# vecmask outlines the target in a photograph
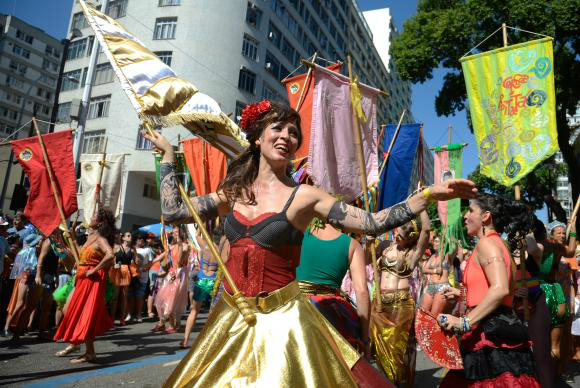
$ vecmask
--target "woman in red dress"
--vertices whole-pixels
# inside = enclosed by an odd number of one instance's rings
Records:
[[[351,232],[377,235],[408,222],[425,209],[430,199],[445,200],[457,197],[472,197],[476,190],[472,182],[465,180],[449,180],[431,187],[390,208],[374,214],[355,208],[312,186],[296,184],[287,171],[301,142],[300,117],[291,107],[267,101],[247,106],[243,111],[241,124],[250,146],[229,164],[227,176],[215,193],[191,199],[193,204],[205,220],[225,215],[224,230],[231,247],[227,266],[235,282],[256,314],[256,324],[250,327],[245,323],[231,295],[233,287],[225,280],[223,296],[213,309],[203,330],[198,336],[192,348],[165,383],[165,387],[248,387],[265,386],[288,387],[374,387],[390,385],[336,330],[301,293],[296,278],[304,230],[315,216],[325,220],[334,227]],[[162,212],[166,221],[172,223],[194,222],[178,193],[174,149],[161,134],[145,135],[164,154],[160,168]]]
[[[102,335],[113,326],[113,322],[106,309],[104,296],[106,284],[106,270],[110,265],[114,257],[113,251],[111,246],[114,242],[115,230],[113,214],[108,210],[100,208],[97,213],[91,226],[92,232],[88,237],[80,252],[80,261],[76,275],[75,286],[70,303],[62,321],[54,337],[55,341],[61,340],[71,344],[65,351],[84,342],[86,346],[86,353],[79,357],[71,360],[71,363],[93,362],[96,358],[94,343],[95,337]]]
[[[480,238],[466,264],[463,277],[464,294],[467,310],[461,318],[445,314],[438,315],[438,321],[443,328],[462,333],[460,346],[463,359],[464,369],[450,371],[441,383],[440,388],[486,388],[499,387],[522,388],[540,388],[535,375],[533,358],[527,329],[516,315],[512,307],[515,292],[513,280],[515,265],[506,244],[499,233],[506,233],[510,242],[515,242],[515,236],[525,236],[532,226],[531,212],[522,204],[509,199],[484,195],[479,195],[471,204],[464,218],[468,234]],[[459,291],[453,287],[445,291],[446,298],[459,297]]]

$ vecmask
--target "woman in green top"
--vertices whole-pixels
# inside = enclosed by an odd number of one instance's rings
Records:
[[[358,242],[328,224],[313,226],[305,232],[302,244],[300,263],[296,271],[296,277],[303,293],[349,342],[362,353],[369,358],[369,327],[370,305],[369,294],[367,286],[364,250]],[[340,290],[343,278],[349,269],[357,302],[355,311],[352,304]]]

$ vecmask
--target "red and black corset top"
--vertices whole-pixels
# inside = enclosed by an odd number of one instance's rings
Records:
[[[288,284],[295,279],[295,271],[299,263],[303,233],[295,228],[288,220],[286,212],[296,193],[299,186],[294,189],[281,213],[265,213],[249,221],[243,214],[236,211],[227,214],[224,224],[224,232],[230,243],[230,254],[226,266],[230,272],[238,289],[248,296],[254,296],[263,291],[271,292]],[[226,291],[233,293],[227,281],[223,281]]]

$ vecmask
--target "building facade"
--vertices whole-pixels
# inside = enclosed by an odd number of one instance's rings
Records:
[[[566,218],[569,220],[572,214],[575,203],[572,193],[572,187],[568,175],[570,172],[567,174],[562,174],[558,176],[556,186],[556,192],[555,199],[559,202],[566,213]],[[569,143],[573,146],[576,157],[580,160],[580,107],[579,105],[574,115],[568,115],[568,123],[571,128],[575,128],[570,136]],[[561,164],[565,163],[562,154],[558,151],[555,157],[555,161],[557,164]]]
[[[218,102],[224,111],[237,119],[246,104],[263,99],[287,100],[286,91],[280,81],[300,65],[300,58],[309,58],[316,52],[319,57],[318,63],[345,61],[347,53],[352,53],[354,73],[364,82],[387,91],[391,96],[378,99],[378,123],[395,122],[403,109],[410,109],[410,84],[400,80],[388,60],[388,47],[375,47],[372,31],[354,0],[146,0],[115,0],[108,3],[107,12],[172,68],[178,76],[191,82]],[[138,132],[139,120],[116,79],[105,56],[100,53],[86,126],[83,153],[98,153],[103,151],[104,137],[108,138],[108,153],[127,153],[122,188],[120,228],[127,229],[159,221],[158,194],[155,190],[155,171],[150,146]],[[93,42],[92,33],[83,16],[79,5],[75,3],[70,17],[69,32],[76,28],[84,35],[73,40],[68,51],[59,103],[59,129],[75,125],[76,103],[81,97]],[[186,129],[174,127],[162,131],[175,146],[179,138],[184,139],[192,136]],[[393,25],[390,17],[383,19],[376,34],[388,35]],[[413,120],[410,110],[408,120]]]
[[[58,75],[63,47],[62,42],[39,29],[13,16],[0,14],[0,138],[6,138],[10,136],[10,140],[26,137],[33,134],[31,125],[26,125],[31,119],[33,115],[40,120],[38,128],[42,131],[47,131],[53,108]],[[13,164],[9,167],[11,147],[4,146],[0,148],[0,184],[3,194],[0,210],[5,213],[10,213],[25,206],[26,200],[25,179],[19,164]],[[22,126],[26,127],[14,136],[14,132]]]

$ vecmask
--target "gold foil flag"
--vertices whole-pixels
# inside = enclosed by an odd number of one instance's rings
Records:
[[[228,155],[235,156],[248,145],[241,133],[239,127],[222,112],[217,102],[210,97],[200,92],[193,84],[177,77],[171,68],[164,63],[118,22],[88,5],[83,0],[79,0],[85,16],[111,64],[122,86],[133,106],[137,111],[141,119],[155,126],[166,126],[182,125]]]

